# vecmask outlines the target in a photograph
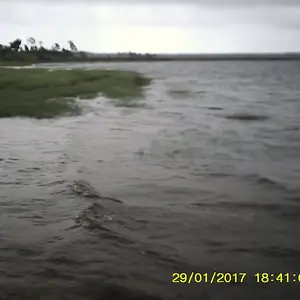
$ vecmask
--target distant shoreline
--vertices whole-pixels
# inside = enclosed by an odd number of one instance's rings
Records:
[[[194,61],[300,61],[300,54],[294,55],[229,55],[198,55],[197,56],[191,55],[172,55],[158,55],[153,58],[140,57],[136,58],[130,57],[122,57],[112,56],[108,57],[102,56],[97,56],[82,58],[74,58],[62,59],[50,61],[41,60],[31,61],[20,61],[14,60],[0,61],[0,66],[26,66],[40,64],[75,63],[97,63],[122,62],[126,63],[135,62],[170,62],[175,61],[179,62]]]
[[[154,62],[165,61],[163,62],[172,61],[258,61],[281,60],[300,60],[300,54],[295,55],[197,55],[199,56],[189,55],[186,56],[182,55],[173,55],[175,56],[167,55],[157,55],[151,58],[143,57],[129,57],[105,56],[100,56],[88,57],[84,59],[71,59],[65,62],[83,63],[104,62]],[[59,62],[64,62],[62,61],[56,61]],[[39,63],[43,63],[42,61]]]
[[[124,55],[120,55],[113,53],[93,54],[86,52],[86,59],[92,59],[93,61],[97,60],[102,61],[196,61],[219,60],[276,60],[300,60],[300,52],[292,53],[242,53],[210,54],[211,53],[205,54],[155,54],[151,57],[143,56],[144,55],[131,57]]]
[[[140,53],[132,51],[124,52],[101,52],[79,51],[73,41],[68,41],[70,50],[61,47],[57,42],[52,47],[48,49],[44,47],[42,41],[37,42],[33,37],[27,38],[27,43],[18,38],[10,42],[9,45],[0,44],[0,66],[6,65],[10,65],[17,62],[17,65],[24,65],[46,63],[71,63],[75,62],[82,63],[105,62],[140,62],[175,61],[236,61],[289,60],[300,60],[300,51],[272,52],[258,52],[254,53],[249,52],[231,53],[188,53]]]

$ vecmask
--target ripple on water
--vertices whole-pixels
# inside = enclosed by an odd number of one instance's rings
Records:
[[[264,121],[270,118],[266,115],[253,114],[247,113],[234,113],[236,114],[227,115],[226,118],[227,119],[242,121]]]
[[[80,196],[86,198],[98,199],[107,200],[113,201],[118,203],[122,203],[122,201],[114,198],[104,196],[94,187],[88,182],[85,180],[76,180],[70,185],[73,191]]]
[[[258,185],[266,188],[267,189],[275,189],[283,191],[288,191],[288,187],[281,183],[270,177],[265,176],[257,174],[253,174],[244,176],[243,175],[243,179],[247,181],[251,181],[254,185]]]

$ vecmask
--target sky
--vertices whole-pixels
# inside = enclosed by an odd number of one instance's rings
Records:
[[[33,37],[38,41],[43,41],[45,47],[50,47],[56,42],[67,48],[67,41],[72,40],[80,50],[95,52],[126,52],[130,51],[144,53],[221,53],[244,52],[281,52],[300,51],[300,0],[185,0],[179,1],[163,0],[48,0],[0,0],[0,43],[5,44],[17,38],[21,38],[25,43],[28,37]]]

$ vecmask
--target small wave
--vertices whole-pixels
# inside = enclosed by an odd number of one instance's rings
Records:
[[[162,300],[162,298],[144,293],[140,291],[130,289],[124,286],[116,285],[101,285],[97,284],[97,294],[102,296],[98,299],[113,300]]]
[[[33,168],[20,169],[16,172],[23,173],[30,173],[34,172],[39,171],[42,169],[37,167],[31,167]]]
[[[0,161],[4,163],[4,164],[9,163],[10,164],[14,164],[18,161],[20,160],[16,158],[10,158],[10,157],[6,159],[1,158]]]
[[[92,205],[78,214],[75,219],[75,223],[84,227],[89,228],[103,228],[102,224],[101,223],[106,221],[103,214],[102,215],[103,206],[99,203],[93,203]],[[109,220],[113,219],[112,218],[111,215]]]
[[[235,113],[237,114],[228,115],[227,114],[226,119],[229,119],[243,121],[264,121],[268,119],[269,117],[265,115],[252,114],[242,113]]]
[[[60,277],[56,280],[70,282],[74,280],[74,276],[72,273],[62,272],[61,270],[49,267],[45,267],[44,270],[40,270],[32,273],[31,275],[41,279],[39,281],[47,283],[45,287],[41,286],[36,287],[34,284],[27,284],[10,284],[0,283],[1,293],[0,300],[32,299],[63,299],[68,300],[72,299],[83,300],[93,300],[97,299],[110,300],[163,300],[163,298],[148,293],[140,288],[131,288],[119,284],[115,284],[98,279],[88,280],[83,276],[75,288],[69,289],[67,287],[68,285],[61,287],[59,292],[56,288],[51,289],[53,278],[56,277]],[[46,287],[50,285],[50,289]]]
[[[41,183],[37,185],[39,186],[53,186],[65,184],[67,182],[64,180],[57,180],[49,182],[45,183]]]
[[[297,222],[299,220],[300,216],[300,211],[298,207],[296,209],[293,207],[289,208],[291,209],[282,212],[281,210],[280,214],[280,218],[281,218],[288,222]]]
[[[110,240],[119,244],[119,246],[128,245],[135,245],[139,250],[142,255],[170,265],[175,265],[178,257],[178,251],[169,245],[161,244],[153,244],[149,241],[155,237],[153,236],[148,240],[146,237],[142,238],[135,235],[131,224],[122,221],[123,214],[122,216],[115,212],[107,211],[106,207],[98,203],[94,203],[80,213],[79,213],[75,219],[76,226],[79,226],[93,234],[101,237],[101,239]],[[141,222],[141,220],[133,219],[137,222]],[[163,237],[168,239],[168,235]]]
[[[26,185],[22,179],[15,179],[17,180],[5,181],[0,181],[0,185]]]
[[[259,184],[272,186],[280,188],[286,189],[285,187],[277,182],[276,182],[273,180],[269,178],[263,177],[259,178],[258,177],[257,181]]]
[[[224,108],[220,107],[202,107],[207,109],[210,110],[224,110]]]
[[[183,89],[173,89],[169,90],[169,93],[173,95],[173,94],[178,95],[187,95],[191,92],[190,91]]]
[[[183,90],[179,89],[172,89],[167,92],[169,95],[170,96],[174,99],[183,99],[189,97],[191,97],[192,94],[191,91],[182,89]]]
[[[91,185],[87,182],[83,180],[79,180],[81,181],[74,181],[70,188],[72,188],[74,192],[83,197],[90,198],[101,198],[101,196],[99,192]]]
[[[288,249],[281,246],[280,248],[278,247],[268,247],[255,250],[253,250],[257,252],[260,254],[269,258],[282,259],[280,260],[285,259],[299,261],[300,259],[300,251],[299,251],[295,249]]]
[[[161,252],[149,249],[144,249],[146,250],[140,252],[142,253],[140,254],[150,256],[157,260],[158,261],[170,264],[171,265],[172,265],[176,264],[177,258],[178,253],[176,251],[176,254],[172,253],[174,255],[159,253]],[[150,246],[148,245],[147,245],[148,247]]]
[[[131,108],[147,108],[147,104],[143,102],[142,103],[140,99],[121,99],[117,100],[111,100],[111,102],[114,106],[118,107]]]
[[[233,177],[234,175],[230,173],[222,172],[210,172],[212,173],[208,173],[207,175],[213,177],[222,177],[220,178],[225,177]]]
[[[111,197],[103,196],[102,197],[101,193],[96,190],[91,184],[84,180],[77,180],[79,181],[74,181],[71,185],[72,190],[77,194],[82,197],[86,198],[90,198],[106,200],[110,200],[118,203],[122,203],[123,202],[119,200]]]
[[[188,128],[190,129],[186,129],[180,132],[181,135],[193,133],[199,134],[200,132],[200,130],[196,128]]]
[[[268,203],[270,204],[254,203],[240,203],[224,202],[220,202],[216,204],[208,204],[205,206],[218,207],[218,208],[222,207],[226,209],[237,211],[238,210],[246,212],[248,211],[257,212],[265,212],[275,214],[278,218],[283,219],[289,222],[292,222],[296,220],[299,220],[300,214],[300,206],[281,204],[274,204]]]
[[[288,198],[290,200],[297,203],[300,203],[300,196],[292,196]],[[298,195],[300,195],[300,191],[299,190]]]
[[[166,156],[172,158],[176,158],[174,157],[183,153],[183,149],[175,149],[175,150],[168,152],[165,153]]]
[[[274,188],[282,190],[287,191],[287,187],[273,179],[269,177],[258,175],[260,174],[255,174],[253,175],[249,175],[244,178],[247,180],[249,180],[259,185],[274,189]]]
[[[115,215],[112,213],[108,214],[103,206],[99,203],[93,203],[92,205],[84,210],[76,216],[75,221],[76,225],[80,226],[101,235],[101,238],[104,238],[108,240],[113,240],[121,242],[123,244],[130,244],[135,243],[126,237],[116,231],[116,227],[122,226],[116,219]],[[112,227],[110,226],[113,222]]]
[[[288,130],[296,131],[299,131],[300,129],[300,127],[293,127]]]
[[[259,210],[273,212],[281,212],[286,209],[286,205],[274,204],[250,203],[251,202],[245,203],[238,203],[223,201],[221,202],[216,203],[218,204],[213,204],[210,206],[215,206],[222,207],[230,209],[239,209],[244,210],[249,209],[257,211]]]

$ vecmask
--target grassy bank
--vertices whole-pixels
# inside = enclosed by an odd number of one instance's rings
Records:
[[[0,67],[3,66],[25,66],[32,65],[32,63],[30,62],[14,61],[0,61]]]
[[[18,69],[0,68],[0,117],[13,117],[18,116],[38,118],[51,118],[62,115],[76,115],[80,114],[80,108],[75,100],[77,97],[85,99],[90,99],[95,97],[100,93],[109,98],[115,99],[115,103],[126,106],[130,106],[130,101],[141,97],[143,93],[143,87],[149,84],[150,80],[137,73],[129,71],[95,70],[85,70],[81,69],[65,70],[33,69]]]

